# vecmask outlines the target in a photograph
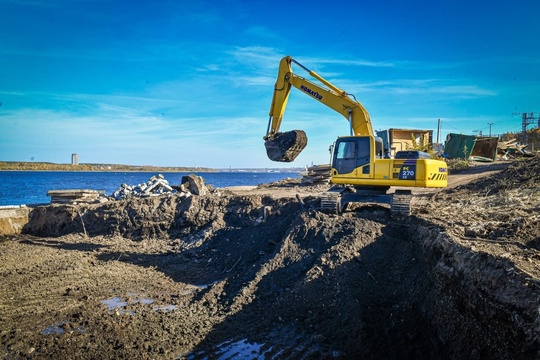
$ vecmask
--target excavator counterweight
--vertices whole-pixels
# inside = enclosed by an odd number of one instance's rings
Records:
[[[293,130],[291,131],[275,133],[270,139],[270,137],[265,141],[265,145],[268,158],[273,161],[280,162],[293,162],[307,144],[307,138],[306,133],[302,130]]]

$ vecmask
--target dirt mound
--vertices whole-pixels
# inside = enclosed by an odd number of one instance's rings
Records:
[[[460,192],[460,190],[468,190],[477,192],[480,195],[487,195],[490,193],[496,193],[507,190],[526,189],[530,188],[534,189],[539,187],[540,173],[540,158],[538,156],[530,159],[526,158],[509,163],[505,170],[498,173],[467,184],[448,192],[450,195],[454,192]],[[470,170],[475,171],[474,167]]]
[[[456,235],[463,238],[482,240],[489,240],[519,244],[525,247],[532,247],[540,250],[538,246],[540,242],[540,226],[538,226],[540,205],[540,157],[516,162],[500,173],[440,193],[435,196],[432,203],[420,210],[430,220],[445,225]]]
[[[32,212],[30,221],[23,231],[38,236],[55,237],[73,233],[85,233],[90,236],[105,235],[118,235],[138,241],[150,238],[160,238],[165,239],[178,237],[197,238],[205,231],[213,232],[223,227],[242,227],[260,224],[264,218],[280,219],[281,212],[290,213],[291,209],[300,207],[300,202],[261,196],[236,196],[220,192],[216,192],[207,196],[192,196],[188,197],[172,195],[139,199],[135,198],[119,201],[113,201],[102,204],[56,205],[40,207]]]
[[[538,215],[538,159],[515,163],[499,174],[421,198],[409,223],[392,219],[386,206],[368,205],[357,206],[340,216],[318,212],[320,188],[298,189],[302,196],[274,196],[266,194],[236,195],[227,191],[216,191],[204,196],[180,197],[173,195],[89,205],[58,205],[35,208],[23,236],[0,241],[5,281],[0,284],[0,320],[1,340],[4,358],[59,358],[68,355],[79,358],[131,358],[230,359],[236,358],[313,359],[327,358],[340,359],[461,359],[465,358],[526,359],[538,357],[540,329],[538,313],[540,286]]]
[[[411,229],[412,240],[426,248],[426,258],[437,280],[439,298],[432,300],[450,305],[443,311],[430,311],[434,320],[441,325],[438,330],[438,338],[450,346],[452,358],[539,358],[539,328],[538,305],[540,282],[539,252],[540,234],[540,157],[530,159],[515,162],[501,172],[436,194],[417,213],[419,220],[415,229]],[[471,353],[464,351],[462,343],[472,343]]]

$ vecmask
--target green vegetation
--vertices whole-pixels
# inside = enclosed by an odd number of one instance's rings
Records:
[[[468,153],[468,149],[466,145],[465,145],[463,149],[464,157],[463,159],[448,159],[446,160],[448,168],[449,174],[451,174],[467,168],[470,167],[470,162],[467,160],[470,154]]]
[[[438,159],[440,158],[439,154],[434,151],[429,143],[426,138],[424,134],[420,134],[418,143],[414,134],[411,134],[412,149],[407,143],[407,149],[409,150],[413,150],[425,152],[429,154],[432,159]]]
[[[143,172],[212,172],[216,170],[206,168],[180,167],[163,167],[144,165],[146,166],[138,166],[114,164],[81,164],[77,165],[65,164],[58,164],[46,162],[0,162],[0,171],[10,170],[13,171],[23,171],[27,170],[34,171],[95,171],[128,172],[132,171]]]
[[[470,165],[469,161],[462,159],[449,159],[445,162],[447,162],[448,170],[450,174],[468,168]]]

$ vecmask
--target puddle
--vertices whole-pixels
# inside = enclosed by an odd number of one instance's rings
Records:
[[[146,298],[142,298],[139,300],[141,304],[146,305],[147,305],[151,304],[155,302],[155,300]]]
[[[163,305],[154,307],[154,311],[170,312],[175,310],[177,309],[177,305],[169,304],[171,305]]]
[[[71,327],[70,323],[66,321],[63,321],[49,326],[42,330],[41,333],[45,335],[61,335],[65,333],[79,332],[80,333],[84,332],[84,331],[81,325],[75,328]]]
[[[156,301],[155,300],[147,298],[125,300],[119,297],[114,297],[112,298],[106,299],[100,301],[110,309],[108,310],[113,310],[121,308],[126,306],[129,304],[133,304],[140,303],[144,305],[148,305],[153,303]]]
[[[204,359],[206,360],[211,359],[223,360],[244,359],[252,359],[261,360],[266,359],[266,355],[273,349],[269,348],[261,352],[263,344],[252,342],[248,342],[246,338],[235,342],[231,341],[227,341],[219,345],[217,350],[210,352],[205,352],[191,353],[176,359],[187,359],[185,360]]]
[[[185,290],[179,294],[182,295],[188,295],[193,294],[199,292],[197,291],[205,290],[211,287],[218,282],[212,282],[214,283],[199,285],[187,285]]]
[[[127,306],[127,301],[122,300],[120,297],[113,297],[113,298],[102,300],[101,299],[101,303],[105,304],[108,308],[109,310],[113,310],[121,308]]]
[[[132,310],[128,312],[123,308],[127,307],[129,305],[139,303],[143,305],[150,305],[156,302],[154,299],[146,298],[133,298],[134,294],[130,293],[128,299],[124,299],[118,296],[100,301],[102,304],[106,305],[110,313],[114,312],[122,315],[127,314],[132,315],[136,313],[136,311]],[[168,304],[166,305],[162,305],[154,306],[153,309],[155,311],[169,312],[173,311],[177,309],[177,305]]]
[[[245,339],[232,343],[224,343],[219,346],[219,350],[216,351],[216,355],[219,356],[219,360],[234,359],[242,358],[251,359],[264,359],[264,353],[261,354],[260,351],[263,345],[256,343],[250,343]],[[266,351],[270,351],[270,349]]]

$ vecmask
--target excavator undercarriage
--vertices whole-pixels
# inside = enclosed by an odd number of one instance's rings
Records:
[[[321,195],[321,210],[324,211],[339,214],[345,211],[349,203],[381,203],[390,205],[392,216],[406,216],[410,215],[410,204],[412,196],[410,190],[397,190],[393,193],[388,193],[389,187],[357,187],[336,185]]]

